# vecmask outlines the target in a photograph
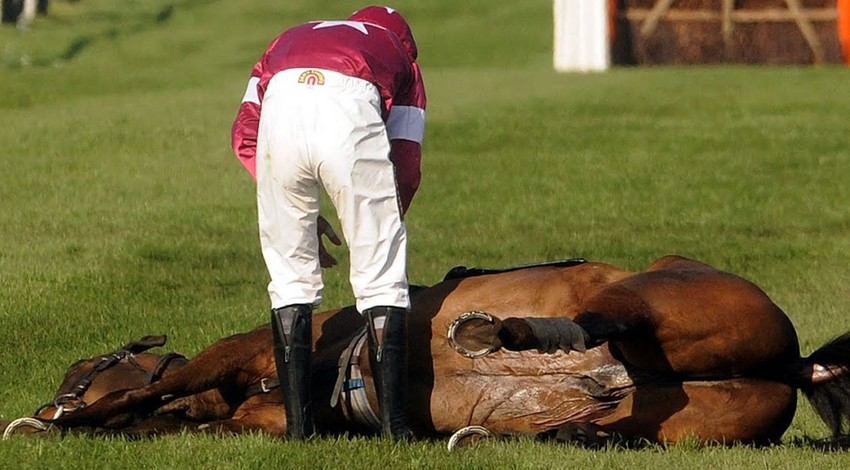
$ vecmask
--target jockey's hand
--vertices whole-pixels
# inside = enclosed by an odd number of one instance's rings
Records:
[[[323,268],[329,268],[337,265],[337,261],[325,248],[322,236],[326,236],[334,245],[338,246],[342,243],[330,224],[323,216],[319,215],[317,222],[317,233],[319,245],[319,254],[320,266]]]

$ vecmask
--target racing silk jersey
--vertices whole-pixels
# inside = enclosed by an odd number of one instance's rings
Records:
[[[356,21],[325,21],[307,23],[289,29],[273,40],[254,67],[242,102],[232,128],[232,145],[237,158],[256,180],[256,147],[260,114],[264,94],[269,82],[277,72],[294,68],[313,68],[329,70],[368,81],[375,85],[380,95],[382,105],[381,114],[386,126],[391,145],[390,158],[396,168],[396,177],[403,213],[407,210],[420,182],[421,143],[423,139],[426,101],[424,85],[418,65],[408,54],[396,35],[380,26]]]

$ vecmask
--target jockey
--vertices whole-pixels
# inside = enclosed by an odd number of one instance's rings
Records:
[[[314,433],[310,388],[310,354],[312,347],[312,310],[322,299],[321,268],[336,265],[336,260],[326,252],[321,236],[326,235],[334,244],[341,244],[328,223],[319,213],[320,187],[324,188],[337,211],[350,252],[350,279],[358,310],[367,320],[372,368],[379,397],[383,435],[406,439],[410,434],[406,420],[407,384],[407,311],[410,305],[406,269],[407,234],[403,218],[419,185],[426,96],[417,60],[417,47],[407,22],[396,10],[381,6],[370,6],[354,12],[346,21],[314,21],[290,28],[272,41],[254,68],[232,129],[232,148],[243,165],[256,180],[261,248],[271,279],[268,288],[272,306],[272,324],[277,369],[284,395],[288,437],[305,438]]]

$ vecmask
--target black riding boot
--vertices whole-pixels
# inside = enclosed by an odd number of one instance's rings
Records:
[[[370,364],[379,399],[382,436],[396,439],[407,440],[412,436],[407,424],[408,380],[407,343],[407,310],[396,307],[375,307],[365,311],[369,341]]]
[[[304,439],[314,435],[314,426],[310,391],[311,387],[310,358],[312,346],[312,306],[304,304],[297,304],[274,309],[271,313],[271,322],[274,344],[274,354],[280,387],[283,392],[287,424],[287,438]]]

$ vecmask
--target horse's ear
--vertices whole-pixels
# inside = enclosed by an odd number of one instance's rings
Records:
[[[167,339],[167,335],[148,335],[136,341],[133,341],[120,348],[133,354],[137,354],[152,348],[165,345]]]

